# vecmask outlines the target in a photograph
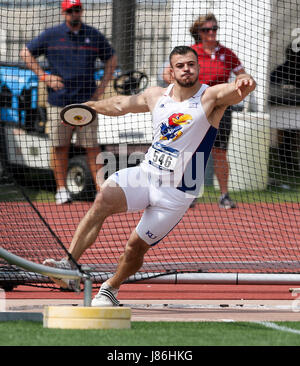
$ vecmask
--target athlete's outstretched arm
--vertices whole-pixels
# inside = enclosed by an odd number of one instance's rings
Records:
[[[245,74],[239,74],[236,78],[232,83],[227,83],[218,85],[211,87],[209,91],[211,96],[215,99],[215,106],[227,106],[236,104],[240,103],[243,99],[255,89],[256,83],[252,76],[244,73]]]
[[[98,113],[109,116],[120,116],[124,115],[128,113],[137,113],[148,112],[149,108],[147,100],[147,90],[142,93],[137,95],[127,96],[116,96],[106,99],[98,101],[90,101],[83,104],[90,106],[98,112]]]

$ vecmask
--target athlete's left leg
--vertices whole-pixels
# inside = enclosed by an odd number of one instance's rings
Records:
[[[112,288],[118,289],[121,285],[129,276],[133,275],[142,267],[145,255],[150,247],[145,241],[141,239],[135,229],[131,234],[131,235],[126,245],[124,252],[120,257],[117,269],[114,275],[107,282]]]
[[[174,189],[161,189],[151,186],[150,190],[152,198],[152,203],[158,205],[152,206],[150,205],[145,209],[141,219],[136,228],[132,233],[128,241],[123,254],[120,256],[117,269],[113,276],[106,281],[101,287],[98,293],[92,301],[92,306],[117,306],[119,303],[116,297],[121,284],[129,277],[137,272],[143,265],[145,255],[151,246],[155,245],[165,237],[176,225],[181,219],[191,203],[192,198],[186,198],[184,193]]]

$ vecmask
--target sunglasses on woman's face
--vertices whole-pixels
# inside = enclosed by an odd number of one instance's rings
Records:
[[[211,31],[215,32],[217,31],[219,27],[217,26],[214,26],[210,27],[204,27],[200,28],[200,32],[209,33]]]

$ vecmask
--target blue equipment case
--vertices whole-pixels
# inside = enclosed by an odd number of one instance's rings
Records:
[[[0,118],[2,122],[9,122],[15,124],[19,127],[28,130],[34,129],[34,124],[40,116],[38,110],[38,78],[32,71],[16,66],[0,65]]]

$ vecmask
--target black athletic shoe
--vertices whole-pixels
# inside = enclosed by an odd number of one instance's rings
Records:
[[[228,193],[226,193],[221,196],[219,200],[219,207],[222,208],[229,209],[236,208],[236,203],[229,197]]]

